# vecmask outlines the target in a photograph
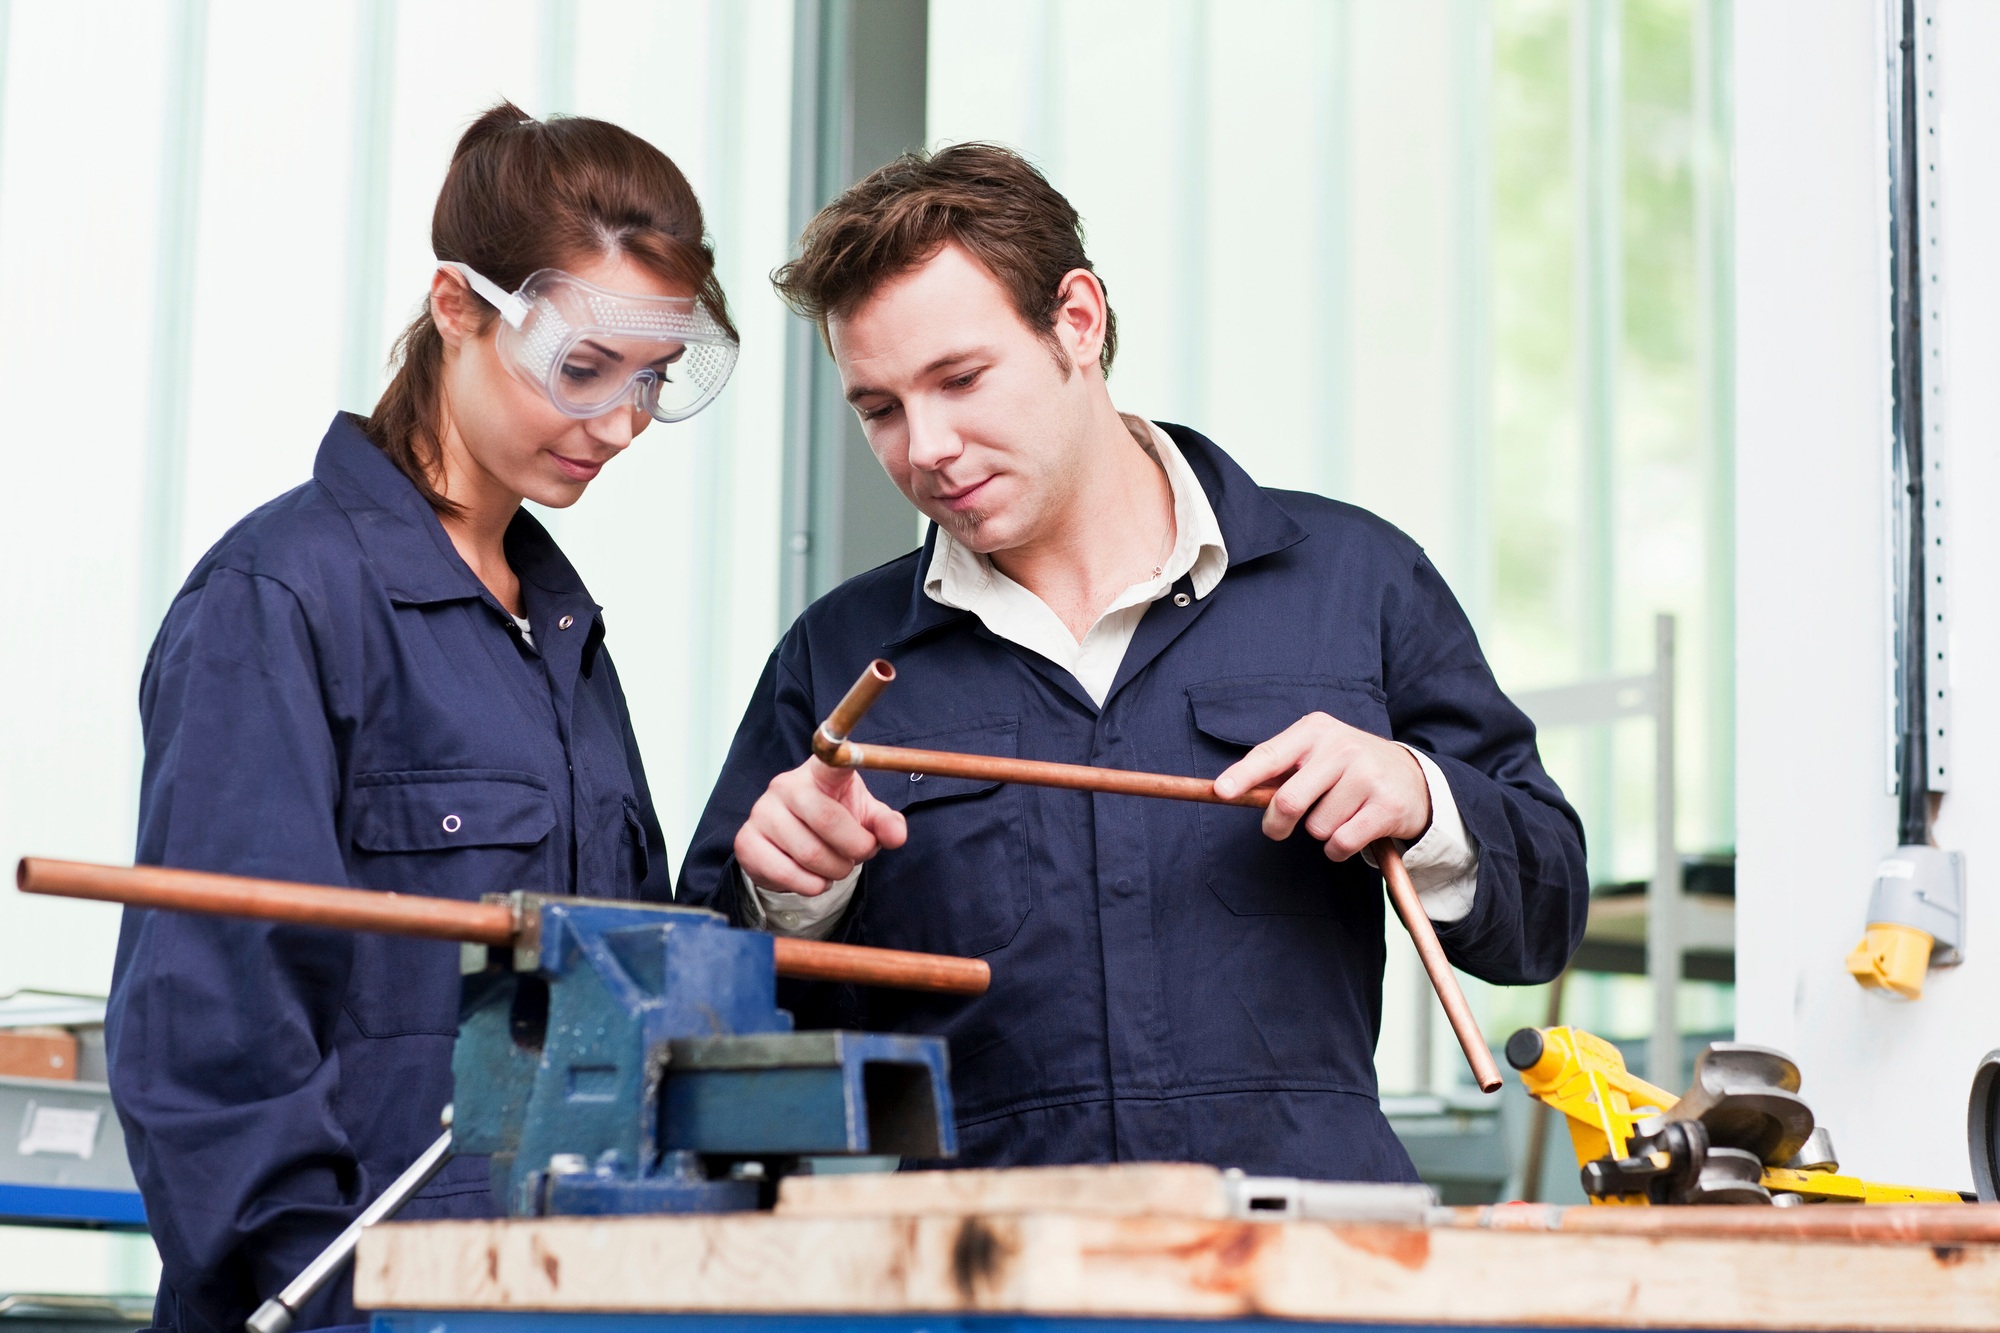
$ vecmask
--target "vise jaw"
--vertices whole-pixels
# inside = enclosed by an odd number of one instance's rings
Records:
[[[732,928],[720,914],[697,908],[518,894],[503,898],[517,913],[514,946],[464,945],[460,1028],[453,1058],[456,1152],[490,1155],[493,1191],[513,1216],[726,1211],[755,1208],[774,1180],[803,1157],[869,1153],[948,1158],[957,1152],[946,1046],[942,1038],[846,1032],[793,1032],[791,1015],[777,1007],[772,937]]]

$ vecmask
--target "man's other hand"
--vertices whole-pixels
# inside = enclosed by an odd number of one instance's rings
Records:
[[[815,897],[883,849],[901,847],[908,837],[905,817],[871,795],[855,770],[836,769],[810,757],[803,764],[772,779],[734,840],[736,863],[758,887]]]
[[[1217,794],[1229,798],[1281,777],[1285,777],[1263,817],[1262,831],[1275,841],[1289,838],[1302,821],[1309,836],[1322,843],[1329,859],[1342,862],[1384,836],[1412,842],[1422,837],[1431,823],[1431,804],[1425,775],[1415,756],[1403,746],[1357,729],[1322,712],[1314,712],[1259,745],[1214,780]]]

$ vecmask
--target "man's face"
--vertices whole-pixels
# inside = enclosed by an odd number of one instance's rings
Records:
[[[1078,487],[1089,408],[1086,386],[1097,373],[1094,362],[1064,371],[1048,341],[1027,326],[990,272],[958,246],[949,245],[921,266],[890,281],[850,315],[830,322],[829,337],[846,398],[858,413],[871,448],[890,477],[917,508],[965,545],[985,555],[1041,541],[1067,516]]]

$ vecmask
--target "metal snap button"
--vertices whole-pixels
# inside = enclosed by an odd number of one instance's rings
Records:
[[[1187,593],[1183,592],[1174,594],[1173,601],[1176,607],[1185,608],[1191,604],[1192,599]]]
[[[785,911],[778,914],[778,919],[781,926],[790,929],[796,929],[800,923],[800,914],[795,911]]]
[[[462,826],[462,822],[459,816],[455,814],[447,814],[442,821],[442,829],[448,833],[456,833]]]
[[[572,626],[574,622],[574,616],[566,614],[559,619],[557,626],[559,630],[566,630]]]

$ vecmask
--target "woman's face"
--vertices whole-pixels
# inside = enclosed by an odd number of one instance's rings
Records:
[[[560,413],[543,392],[510,372],[496,341],[502,320],[472,294],[458,275],[442,268],[432,279],[432,314],[445,343],[443,398],[443,491],[449,499],[474,509],[512,507],[524,498],[554,509],[574,504],[600,470],[629,445],[653,418],[627,401],[603,416],[580,420]],[[611,291],[653,296],[688,297],[625,256],[598,256],[561,265],[569,273]]]

